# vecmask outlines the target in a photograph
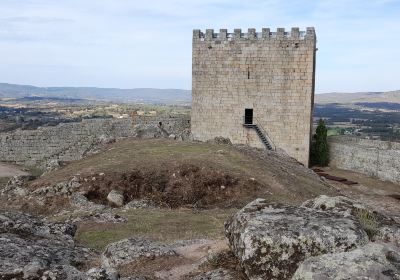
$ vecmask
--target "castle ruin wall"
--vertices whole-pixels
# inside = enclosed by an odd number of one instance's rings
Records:
[[[400,183],[400,143],[396,142],[363,139],[347,136],[330,136],[328,140],[330,151],[330,165],[338,168],[357,172],[383,180]]]
[[[178,134],[186,130],[191,126],[187,116],[166,116],[160,115],[144,121],[144,118],[126,118],[118,119],[114,118],[96,119],[85,119],[80,122],[70,123],[62,123],[56,126],[42,127],[35,130],[16,130],[12,132],[4,133],[0,133],[0,161],[20,164],[42,168],[47,160],[55,160],[68,162],[80,159],[95,148],[111,141],[117,140],[129,137],[165,137],[171,134]],[[147,130],[156,131],[158,134],[151,134],[146,136],[138,135],[138,131],[145,131]],[[166,126],[161,130],[158,125],[161,120]]]

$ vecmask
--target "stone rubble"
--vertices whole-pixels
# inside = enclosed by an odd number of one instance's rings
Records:
[[[102,265],[105,267],[116,267],[136,261],[143,257],[153,259],[157,257],[166,256],[176,256],[177,254],[174,249],[170,246],[150,241],[145,239],[133,238],[129,238],[108,245],[102,255]]]
[[[124,195],[119,192],[115,190],[111,190],[111,191],[107,196],[107,200],[113,205],[118,207],[122,207],[124,204]]]
[[[250,280],[263,279],[290,279],[300,263],[309,257],[329,253],[348,251],[365,244],[370,240],[361,225],[356,219],[306,208],[276,204],[268,204],[264,199],[257,199],[246,206],[226,222],[225,228],[231,249],[238,258],[241,264]]]
[[[158,206],[153,203],[150,199],[145,198],[143,199],[136,199],[132,200],[125,205],[124,208],[125,210],[134,209],[151,209],[158,208]]]

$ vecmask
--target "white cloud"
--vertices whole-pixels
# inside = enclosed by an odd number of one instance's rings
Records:
[[[293,0],[289,1],[267,0],[248,1],[236,0],[155,0],[151,1],[107,0],[67,0],[61,1],[39,0],[0,0],[0,50],[3,58],[0,67],[0,75],[3,82],[28,83],[43,85],[72,85],[126,87],[159,87],[190,88],[191,78],[191,44],[192,28],[223,28],[240,28],[285,27],[298,26],[303,29],[308,26],[316,26],[318,39],[317,76],[317,91],[387,90],[400,88],[395,75],[397,64],[400,23],[398,0],[329,0],[309,1]]]

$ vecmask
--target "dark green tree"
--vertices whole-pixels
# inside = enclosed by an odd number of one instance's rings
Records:
[[[313,152],[315,153],[315,163],[321,166],[327,166],[329,162],[329,149],[327,139],[327,130],[324,119],[320,119],[316,130],[315,139],[314,143],[315,147]]]

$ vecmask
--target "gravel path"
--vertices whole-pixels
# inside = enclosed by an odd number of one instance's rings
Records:
[[[19,168],[13,165],[2,163],[0,163],[0,177],[9,177],[21,175],[28,175],[28,173],[19,169]]]

